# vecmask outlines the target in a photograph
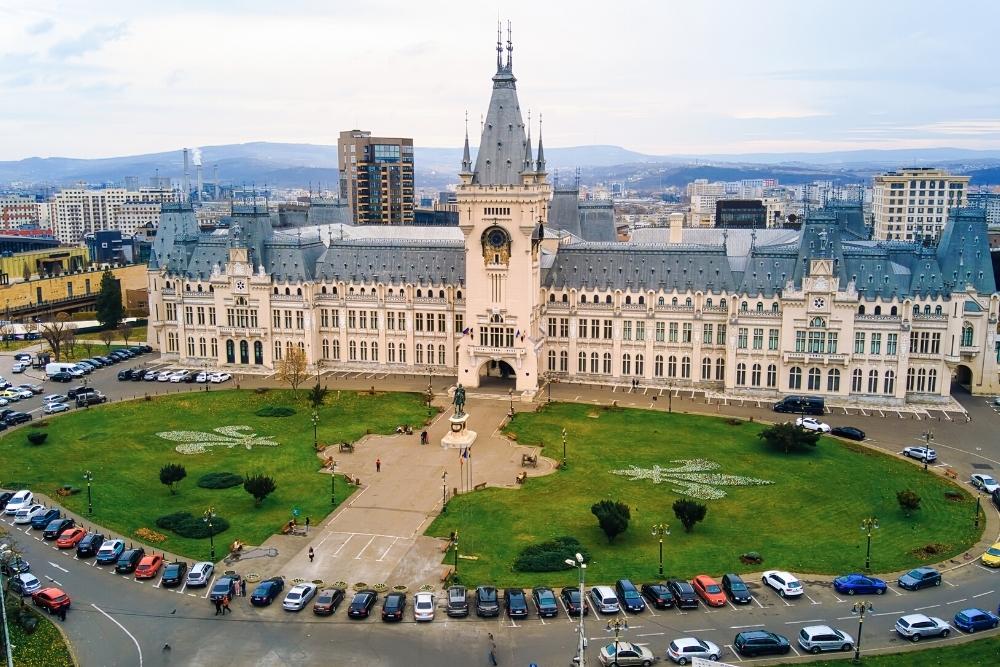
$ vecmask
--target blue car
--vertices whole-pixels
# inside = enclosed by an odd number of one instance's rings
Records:
[[[253,606],[268,606],[276,599],[283,589],[283,579],[278,577],[266,580],[261,582],[253,591],[250,601]]]
[[[905,589],[914,591],[922,588],[941,585],[942,579],[941,574],[935,569],[928,567],[922,567],[914,569],[899,577],[897,582],[899,586]]]
[[[835,590],[839,593],[843,593],[848,595],[861,594],[875,594],[880,595],[885,593],[887,586],[883,580],[858,573],[852,573],[836,578],[833,583]]]
[[[969,608],[956,613],[954,617],[954,622],[955,626],[968,633],[972,633],[979,630],[995,628],[1000,624],[1000,617],[990,612],[977,608]]]
[[[105,541],[98,550],[95,561],[99,564],[116,564],[125,549],[125,542],[120,539],[113,539],[115,540]]]

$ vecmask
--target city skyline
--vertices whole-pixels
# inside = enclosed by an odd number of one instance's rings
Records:
[[[458,17],[444,3],[423,3],[418,7],[389,2],[330,8],[310,2],[284,3],[280,10],[265,2],[200,4],[182,1],[167,8],[150,3],[104,3],[96,9],[43,1],[29,7],[0,4],[7,20],[0,27],[0,95],[15,102],[0,110],[0,161],[39,156],[100,157],[171,150],[177,147],[259,141],[334,144],[339,131],[359,126],[392,136],[411,136],[419,146],[460,146],[467,109],[471,136],[478,136],[481,71],[493,61],[497,7],[462,7]],[[1000,55],[988,32],[1000,12],[992,3],[972,3],[961,22],[933,20],[924,3],[802,5],[780,2],[744,7],[734,1],[647,7],[640,3],[616,5],[614,15],[596,3],[548,6],[509,2],[499,9],[513,23],[514,71],[522,80],[536,132],[538,115],[544,113],[546,143],[551,146],[611,144],[648,154],[751,153],[942,147],[1000,149],[1000,117],[995,104],[1000,81],[984,67]]]

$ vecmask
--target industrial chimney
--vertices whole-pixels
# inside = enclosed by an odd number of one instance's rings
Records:
[[[188,148],[183,148],[183,173],[182,186],[181,201],[185,202],[189,201],[190,193],[190,153]]]

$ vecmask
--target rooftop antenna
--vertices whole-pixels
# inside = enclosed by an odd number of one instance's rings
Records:
[[[507,50],[508,54],[507,61],[507,70],[512,72],[512,52],[511,29],[511,23],[508,19],[507,34]]]
[[[576,166],[575,173],[575,185],[578,191],[579,190],[581,181],[581,168]]]
[[[503,49],[502,44],[502,24],[498,15],[498,27],[497,52],[497,69],[498,71],[502,70],[502,53]]]

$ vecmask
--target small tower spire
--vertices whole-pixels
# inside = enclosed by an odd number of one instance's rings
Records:
[[[540,173],[545,173],[546,166],[544,154],[542,134],[542,115],[540,112],[539,117],[539,136],[536,165],[536,171]]]
[[[524,162],[522,172],[527,173],[533,171],[533,161],[530,131],[530,108],[528,114],[528,127],[527,138],[525,144],[525,149]]]
[[[462,170],[463,173],[471,173],[472,171],[471,159],[469,142],[468,123],[468,113],[466,109],[465,116],[465,136],[463,153]]]

